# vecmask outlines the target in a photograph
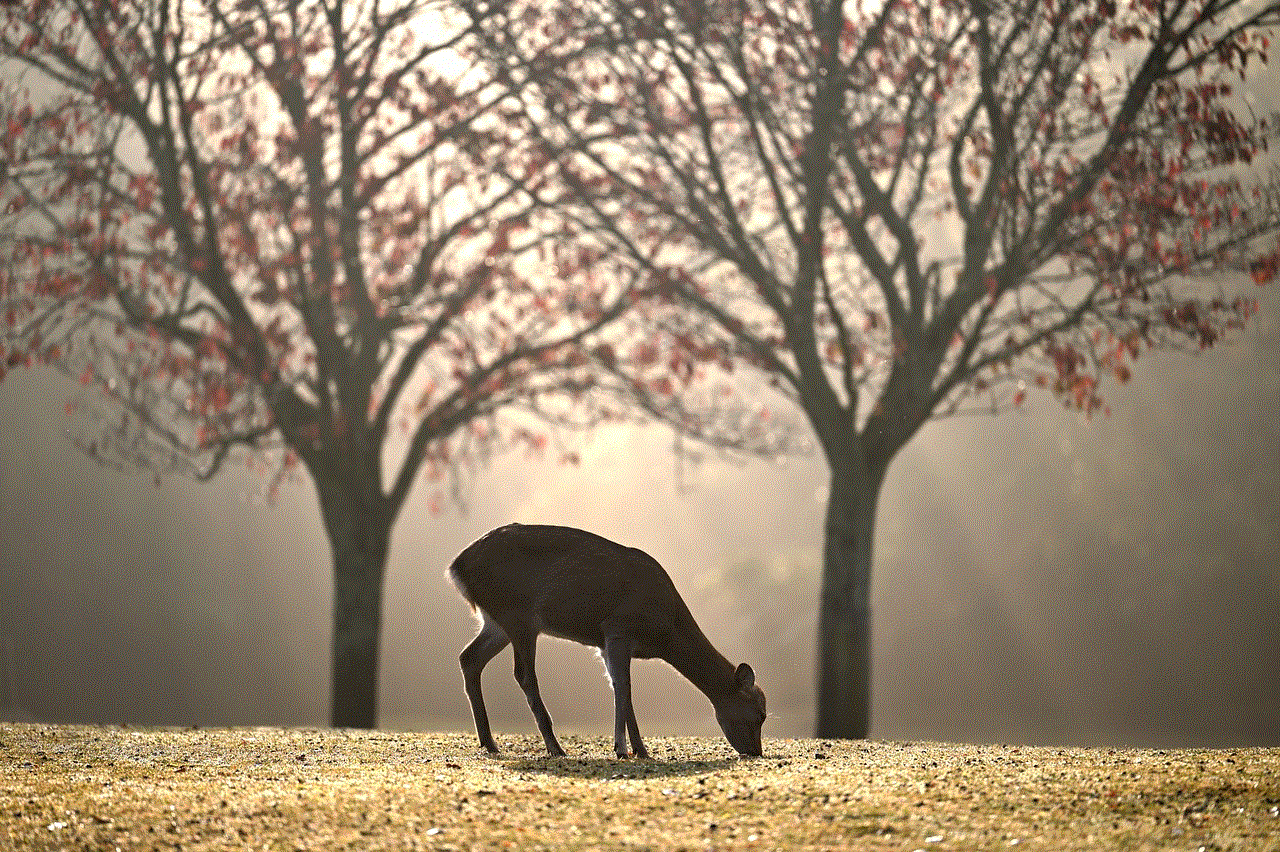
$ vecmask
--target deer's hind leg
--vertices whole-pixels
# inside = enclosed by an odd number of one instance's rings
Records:
[[[565,756],[565,752],[559,743],[553,731],[552,720],[541,698],[535,668],[537,631],[513,627],[509,633],[512,643],[515,660],[515,678],[525,693],[527,700],[545,744],[548,754],[552,756]]]
[[[481,675],[486,664],[511,642],[504,630],[482,613],[483,622],[480,631],[461,653],[459,659],[464,676],[464,685],[471,707],[480,745],[491,753],[497,753],[498,749],[492,736],[482,693]]]

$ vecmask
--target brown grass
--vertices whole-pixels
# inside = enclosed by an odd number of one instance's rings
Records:
[[[1175,751],[1033,748],[916,743],[768,740],[762,759],[738,759],[723,741],[692,738],[651,738],[652,761],[616,761],[606,738],[562,738],[573,758],[545,759],[539,740],[499,737],[506,754],[494,759],[479,751],[471,734],[351,732],[268,729],[182,730],[0,724],[0,850],[441,850],[501,849],[808,850],[1157,850],[1280,851],[1280,749],[1186,750]]]

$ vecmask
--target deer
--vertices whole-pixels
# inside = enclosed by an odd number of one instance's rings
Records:
[[[479,633],[458,655],[480,745],[492,755],[500,752],[492,735],[481,688],[481,674],[486,664],[510,643],[514,653],[514,678],[522,689],[550,757],[565,756],[539,691],[535,667],[535,646],[540,633],[598,648],[614,693],[614,750],[618,758],[650,758],[639,731],[631,697],[630,660],[661,658],[698,688],[710,701],[727,742],[743,756],[761,756],[761,729],[766,717],[766,699],[749,664],[732,665],[704,635],[664,568],[649,554],[580,529],[561,526],[509,524],[489,532],[464,549],[448,569],[449,576],[480,619]]]

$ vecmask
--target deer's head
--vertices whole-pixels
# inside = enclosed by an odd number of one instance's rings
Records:
[[[761,739],[761,729],[766,716],[766,700],[763,691],[756,685],[754,672],[748,664],[742,663],[736,669],[734,675],[734,691],[722,698],[713,702],[717,720],[728,741],[741,755],[760,756],[762,752]]]

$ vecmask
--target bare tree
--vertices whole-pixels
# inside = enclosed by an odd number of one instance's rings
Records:
[[[538,442],[546,421],[585,423],[609,412],[595,402],[591,352],[595,334],[630,305],[626,274],[598,274],[602,258],[580,248],[569,258],[545,239],[567,227],[531,201],[546,176],[546,162],[504,90],[480,73],[471,56],[476,24],[447,3],[425,0],[37,0],[0,9],[0,318],[0,369],[48,362],[101,391],[97,429],[82,438],[83,449],[108,464],[211,478],[236,451],[266,455],[279,475],[304,469],[315,486],[333,562],[332,724],[374,726],[381,599],[390,532],[415,482],[521,436]],[[500,409],[523,409],[523,420],[495,419]]]
[[[680,381],[632,380],[642,399],[685,399],[680,406],[648,406],[697,433],[717,416],[686,402],[701,380],[735,364],[751,366],[804,413],[830,468],[819,629],[818,736],[862,737],[868,734],[873,534],[880,488],[893,458],[931,418],[972,411],[995,412],[1022,404],[1029,390],[1042,387],[1084,412],[1101,408],[1100,383],[1109,376],[1124,382],[1142,349],[1210,347],[1257,310],[1254,299],[1226,296],[1213,279],[1239,270],[1262,284],[1276,275],[1277,180],[1255,166],[1277,121],[1256,114],[1237,84],[1267,58],[1268,28],[1280,23],[1280,3],[1227,0],[1024,0],[939,3],[747,0],[589,0],[585,2],[511,4],[481,24],[493,66],[523,101],[574,196],[569,210],[608,239],[648,279],[678,295],[683,308],[658,307],[648,313],[684,366]]]

